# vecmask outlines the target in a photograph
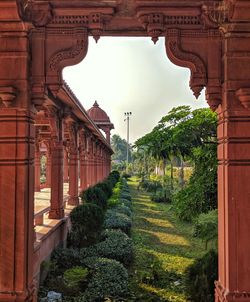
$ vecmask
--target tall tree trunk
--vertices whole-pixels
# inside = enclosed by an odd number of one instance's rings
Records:
[[[173,161],[171,158],[170,162],[171,172],[171,188],[173,191],[173,177],[174,179],[173,170]]]
[[[181,168],[180,166],[179,180],[180,186],[183,190],[184,184],[185,186],[184,173],[184,161],[182,157],[181,156],[180,160]]]
[[[163,175],[165,178],[166,172],[166,158],[163,158]]]

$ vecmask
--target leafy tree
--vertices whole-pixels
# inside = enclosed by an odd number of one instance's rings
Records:
[[[127,157],[127,142],[126,140],[121,138],[119,135],[116,134],[112,136],[111,141],[111,146],[114,152],[112,159],[115,161],[126,161]],[[131,159],[131,152],[129,149],[129,159]]]
[[[217,145],[216,138],[216,130],[217,122],[216,115],[209,109],[199,109],[192,111],[189,106],[180,106],[172,109],[166,116],[164,116],[158,124],[152,131],[136,141],[137,148],[146,148],[147,152],[157,160],[162,160],[165,166],[167,160],[169,160],[172,168],[172,163],[174,158],[180,158],[181,164],[180,182],[183,189],[174,198],[175,203],[174,207],[179,217],[184,220],[190,220],[194,217],[199,214],[216,208],[217,184],[217,162],[216,149]],[[183,163],[186,159],[191,160],[194,164],[194,171],[189,183],[184,189],[184,182],[184,167]],[[173,184],[173,172],[171,172],[171,178]]]

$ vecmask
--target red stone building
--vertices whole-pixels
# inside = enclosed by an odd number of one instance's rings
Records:
[[[71,0],[5,0],[0,2],[0,254],[0,301],[36,301],[36,278],[40,262],[65,235],[63,226],[65,211],[63,201],[63,173],[65,182],[69,179],[69,203],[74,206],[78,201],[77,163],[80,157],[81,183],[82,189],[106,176],[110,168],[109,158],[111,151],[108,143],[98,130],[62,79],[62,68],[81,62],[86,55],[88,48],[88,37],[92,36],[97,40],[102,36],[150,36],[155,43],[160,35],[166,38],[166,55],[174,64],[190,69],[190,86],[196,98],[205,87],[208,104],[218,113],[218,164],[219,252],[219,279],[216,283],[215,300],[219,302],[231,301],[240,302],[250,301],[250,213],[249,208],[250,188],[249,184],[250,174],[250,0]],[[34,231],[34,189],[39,190],[39,141],[47,154],[47,182],[51,189],[51,206],[49,211],[53,232],[37,243]],[[99,169],[94,172],[92,168],[97,165]]]

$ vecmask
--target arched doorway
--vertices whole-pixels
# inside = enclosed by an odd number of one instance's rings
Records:
[[[47,100],[48,95],[53,95],[60,107],[61,88],[63,84],[62,68],[79,63],[86,56],[88,44],[88,36],[92,35],[97,40],[101,35],[114,36],[150,36],[155,43],[160,35],[166,37],[166,53],[173,63],[191,70],[190,87],[197,97],[205,86],[207,100],[211,108],[217,111],[219,120],[218,133],[218,145],[219,237],[219,280],[216,285],[216,301],[250,301],[250,244],[247,238],[250,230],[249,194],[250,162],[250,110],[250,45],[249,41],[250,29],[250,1],[246,0],[203,1],[195,0],[185,1],[169,0],[155,1],[151,0],[123,1],[90,1],[86,0],[68,1],[35,1],[10,0],[0,4],[1,13],[0,80],[0,97],[1,101],[0,120],[2,126],[0,130],[0,184],[7,183],[12,192],[1,192],[0,229],[0,254],[2,258],[0,269],[0,301],[32,301],[34,295],[33,276],[33,267],[35,260],[33,250],[33,234],[34,164],[34,120],[36,113]]]

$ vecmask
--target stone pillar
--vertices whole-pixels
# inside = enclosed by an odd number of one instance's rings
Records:
[[[111,133],[109,132],[111,132],[109,128],[106,128],[105,131],[106,139],[109,144],[110,144],[110,139]]]
[[[35,192],[40,192],[40,185],[41,169],[41,159],[40,148],[39,143],[37,143],[35,149]]]
[[[48,109],[49,115],[49,119],[51,131],[51,143],[50,147],[51,151],[51,199],[50,204],[51,202],[51,208],[49,214],[49,219],[60,219],[64,217],[63,189],[63,160],[64,156],[63,151],[64,153],[63,138],[63,128],[62,119],[58,110],[54,106],[49,106]]]
[[[80,188],[81,190],[85,190],[87,187],[87,146],[86,133],[84,128],[82,127],[79,132],[79,151],[80,173]]]
[[[79,204],[78,189],[78,179],[79,175],[78,162],[78,139],[77,126],[74,122],[70,121],[68,124],[69,138],[70,136],[69,143],[69,197],[68,204],[72,205],[76,205],[75,206]]]
[[[79,204],[78,189],[78,153],[76,149],[75,148],[71,148],[69,154],[69,197],[68,204],[71,205],[77,205]]]
[[[69,162],[68,153],[64,148],[64,183],[68,183],[69,181]]]
[[[97,145],[95,140],[94,139],[93,146],[93,179],[92,181],[94,186],[97,182]]]
[[[50,146],[49,148],[47,144],[46,147],[47,145],[46,158],[46,187],[51,187],[51,155]]]
[[[34,251],[34,152],[35,132],[34,121],[35,115],[30,97],[29,71],[29,37],[24,24],[20,22],[17,14],[16,1],[1,1],[0,6],[1,17],[0,24],[0,67],[0,171],[0,258],[0,302],[14,302],[35,301],[35,289],[33,283]]]
[[[230,32],[225,29],[224,44],[224,73],[223,96],[222,104],[218,110],[219,119],[218,132],[218,158],[219,162],[218,171],[218,199],[219,221],[219,279],[216,285],[216,302],[229,302],[233,301],[237,302],[250,301],[250,242],[249,238],[250,230],[250,187],[249,183],[250,179],[250,55],[245,55],[250,53],[249,32],[243,33],[242,29],[246,30],[243,24],[234,24]]]

